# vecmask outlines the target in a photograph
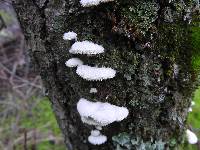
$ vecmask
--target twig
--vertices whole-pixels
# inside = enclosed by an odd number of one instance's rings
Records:
[[[24,150],[27,150],[27,132],[25,128],[24,133]]]
[[[42,89],[42,87],[32,83],[31,82],[20,77],[15,74],[13,76],[18,79],[32,86],[37,88]],[[0,66],[6,71],[7,71],[7,74],[8,72],[11,76],[13,74],[12,71],[11,71],[5,66],[1,63],[0,62]]]

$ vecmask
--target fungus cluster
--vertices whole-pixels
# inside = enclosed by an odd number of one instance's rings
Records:
[[[82,98],[78,101],[77,105],[77,109],[81,117],[82,122],[87,124],[89,125],[93,125],[97,128],[95,129],[97,130],[91,131],[91,135],[88,137],[88,141],[92,144],[96,145],[103,144],[105,141],[106,143],[107,138],[106,136],[101,134],[100,131],[104,125],[105,126],[106,126],[116,121],[117,122],[121,121],[127,117],[129,113],[128,109],[124,107],[120,107],[109,103],[95,102],[88,101],[87,99]]]
[[[80,0],[81,5],[84,7],[89,7],[99,5],[100,3],[104,3],[112,1],[115,1],[113,0]]]
[[[82,119],[83,118],[84,122],[91,122],[90,124],[97,126],[105,126],[112,123],[116,121],[120,121],[127,117],[129,112],[127,108],[123,107],[116,106],[109,103],[95,102],[88,101],[87,99],[82,98],[78,101],[77,105],[77,109]]]
[[[77,67],[76,72],[80,77],[86,80],[91,81],[100,81],[108,79],[114,78],[116,74],[116,72],[114,69],[105,67],[93,67],[86,65],[84,65],[83,61],[78,58],[71,58],[65,62],[65,65],[68,67]],[[76,41],[71,47],[69,51],[69,53],[74,54],[85,55],[90,56],[94,56],[98,54],[100,54],[104,52],[104,48],[100,45],[94,43],[90,41],[81,41],[83,42]],[[64,39],[72,40],[73,34],[77,40],[76,33],[72,32],[67,32],[69,33],[65,33],[63,37],[65,37]]]
[[[107,103],[97,102],[92,102],[86,99],[82,98],[81,97],[77,104],[77,109],[81,117],[82,122],[86,124],[95,126],[96,129],[91,131],[91,135],[88,137],[88,141],[92,144],[95,145],[99,145],[104,143],[108,140],[106,136],[101,134],[100,130],[102,130],[102,127],[112,123],[116,121],[118,122],[122,120],[128,116],[129,112],[127,108],[123,107],[116,106],[106,102]],[[64,63],[68,67],[77,67],[76,70],[77,75],[78,75],[82,78],[88,81],[93,81],[93,82],[105,80],[110,79],[115,77],[116,73],[114,69],[106,67],[96,67],[98,66],[93,67],[88,65],[84,65],[83,61],[78,58],[71,58]],[[68,53],[75,54],[91,56],[94,56],[98,54],[104,53],[104,48],[100,45],[94,43],[90,41],[81,41],[83,42],[76,41],[71,47]],[[77,40],[76,34],[73,32],[69,32],[64,34],[63,39],[66,40],[71,40],[75,39]],[[90,4],[95,0],[91,0],[85,1],[87,0],[82,0],[80,1],[84,4],[81,5],[89,5],[88,2],[92,2]],[[91,88],[89,93],[97,93],[97,89],[95,88]],[[99,2],[104,2],[107,0],[99,0],[95,2],[101,3]],[[92,3],[95,4],[97,3]]]

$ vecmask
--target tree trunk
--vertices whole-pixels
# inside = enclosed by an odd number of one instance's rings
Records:
[[[97,6],[87,7],[81,7],[79,0],[13,0],[13,4],[15,8],[26,38],[28,49],[33,62],[40,73],[46,90],[46,94],[49,97],[58,122],[64,136],[68,150],[81,150],[96,149],[107,150],[124,148],[125,149],[166,149],[174,146],[182,140],[185,128],[185,122],[190,104],[193,87],[196,76],[191,64],[192,52],[188,22],[190,18],[188,10],[191,4],[189,0],[182,0],[174,1],[162,0],[158,2],[155,0],[150,1],[140,0],[120,0],[101,4]],[[85,98],[91,101],[95,101],[108,102],[115,105],[128,107],[129,113],[128,117],[121,122],[113,123],[103,128],[103,133],[108,137],[108,141],[104,144],[97,146],[92,145],[87,141],[90,131],[93,127],[82,123],[80,116],[77,110],[76,105],[80,98]],[[76,73],[76,69],[65,67],[65,61],[73,57],[78,57],[82,59],[85,64],[111,67],[117,71],[116,77],[112,79],[100,81],[87,81],[81,78]],[[106,50],[106,52],[95,57],[90,57],[70,54],[68,50],[71,48],[71,42],[63,40],[63,33],[69,31],[73,31],[77,33],[79,41],[86,40],[90,40],[103,46]],[[94,95],[89,92],[91,88],[97,88],[98,92]]]

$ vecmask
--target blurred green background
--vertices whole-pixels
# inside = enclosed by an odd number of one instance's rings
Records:
[[[51,105],[48,99],[44,97],[40,99],[36,98],[32,97],[34,98],[29,99],[29,104],[34,103],[35,105],[36,106],[31,106],[32,110],[21,107],[23,109],[17,113],[17,116],[15,115],[11,115],[5,118],[2,123],[1,119],[0,132],[0,141],[3,142],[0,148],[1,150],[5,149],[5,145],[7,139],[8,140],[8,144],[6,145],[10,145],[13,149],[20,150],[24,149],[24,145],[25,143],[24,138],[26,135],[27,141],[26,147],[31,150],[65,150],[65,146],[63,140],[63,138],[60,131],[54,115],[51,108]],[[15,146],[11,144],[15,143]],[[20,116],[20,118],[16,117]],[[34,141],[34,137],[35,135],[35,139]],[[15,126],[17,127],[12,127]]]

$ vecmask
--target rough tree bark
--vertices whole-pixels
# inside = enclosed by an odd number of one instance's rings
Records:
[[[82,150],[95,149],[108,150],[117,148],[132,149],[142,149],[142,147],[148,149],[167,149],[173,147],[182,140],[185,127],[185,122],[190,104],[190,100],[193,89],[193,84],[196,80],[196,74],[191,64],[192,54],[192,49],[190,41],[190,34],[188,23],[190,17],[191,1],[187,0],[167,1],[169,0],[151,0],[147,1],[143,0],[118,0],[92,7],[82,7],[78,0],[13,0],[13,4],[15,8],[26,38],[28,48],[33,62],[40,73],[46,88],[46,94],[49,97],[58,122],[64,136],[66,145],[69,150]],[[106,101],[119,106],[126,106],[129,110],[129,117],[118,123],[114,123],[104,128],[103,131],[108,137],[108,141],[104,144],[99,146],[93,146],[86,141],[92,127],[82,123],[76,108],[76,104],[81,97],[94,101]],[[89,59],[84,56],[79,56],[86,64],[111,67],[118,71],[115,78],[109,80],[98,82],[89,82],[80,78],[75,72],[75,69],[67,68],[64,62],[73,56],[68,51],[71,45],[70,43],[62,39],[63,33],[67,31],[72,31],[77,32],[79,40],[90,40],[101,45],[106,49],[105,53]],[[98,94],[90,94],[89,89],[96,86]]]

